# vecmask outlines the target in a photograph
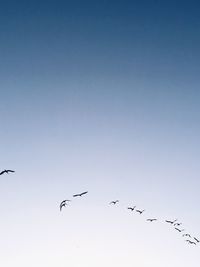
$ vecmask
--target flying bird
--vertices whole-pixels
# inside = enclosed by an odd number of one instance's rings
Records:
[[[198,244],[200,241],[199,239],[198,241],[198,239],[194,237],[195,240]]]
[[[9,172],[14,173],[16,171],[10,170],[6,170],[6,169],[2,171],[1,170],[0,175],[1,175],[5,173],[9,174]]]
[[[196,245],[196,243],[190,240],[184,240],[190,244],[192,244]]]
[[[186,236],[191,238],[191,235],[189,234],[184,234],[181,236],[185,237],[183,236],[187,237]]]
[[[67,200],[63,200],[60,204],[60,212],[64,206],[65,208],[67,204],[67,202],[72,201],[67,199],[65,199]]]
[[[177,219],[173,221],[165,220],[165,222],[172,224],[174,224],[177,220]]]
[[[60,204],[60,212],[64,206],[65,208],[67,204],[68,203],[64,202]]]
[[[179,233],[180,232],[184,231],[184,229],[181,230],[181,229],[175,227],[175,231],[176,229]]]
[[[81,192],[83,193],[73,195],[73,197],[80,197],[88,193],[88,191],[84,191],[86,192]]]
[[[140,213],[140,215],[146,210],[136,210],[136,212]]]
[[[174,226],[179,226],[183,223],[174,223]]]
[[[155,219],[147,219],[147,221],[154,222],[152,221],[157,221],[157,219],[153,218]]]
[[[133,207],[129,207],[126,209],[132,210],[130,211],[135,211],[133,210],[137,207],[135,206]]]
[[[114,204],[114,205],[118,203],[120,201],[118,200],[114,200],[116,201],[112,201],[108,204]]]

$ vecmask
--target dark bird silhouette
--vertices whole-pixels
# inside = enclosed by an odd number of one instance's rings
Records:
[[[174,226],[179,226],[183,223],[174,223]]]
[[[60,204],[60,212],[62,209],[62,207],[66,207],[67,203],[68,202],[72,201],[67,199],[65,200],[63,200]]]
[[[88,191],[84,191],[86,192],[81,192],[83,193],[73,195],[73,197],[80,197],[88,193]]]
[[[140,215],[146,210],[136,210],[136,212],[140,213]]]
[[[167,220],[164,221],[171,224],[174,224],[177,220],[177,219],[173,221]]]
[[[152,221],[157,221],[157,219],[153,218],[155,219],[147,219],[147,221],[154,222]]]
[[[10,170],[6,170],[6,169],[2,171],[1,170],[0,175],[1,175],[5,173],[9,174],[9,172],[14,173],[16,171]]]
[[[126,209],[132,210],[130,211],[135,211],[133,210],[137,207],[135,206],[133,207],[129,207]]]
[[[60,204],[60,205],[67,202],[68,202],[72,201],[67,199],[65,200],[63,200]]]
[[[191,239],[191,235],[189,234],[184,234],[181,236],[186,237],[190,237]]]
[[[114,200],[116,201],[112,201],[108,204],[114,204],[114,205],[118,203],[120,201],[118,200]]]
[[[184,240],[190,244],[192,244],[196,245],[196,243],[190,240]]]
[[[180,232],[184,231],[184,229],[180,229],[175,227],[175,231],[176,229],[179,233]]]
[[[199,243],[200,241],[200,240],[196,239],[198,238],[193,237],[196,242]]]
[[[60,204],[60,212],[64,206],[65,208],[67,204],[68,203],[64,202]]]

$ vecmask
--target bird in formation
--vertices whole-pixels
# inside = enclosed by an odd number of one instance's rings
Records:
[[[200,241],[199,239],[198,241],[198,239],[194,237],[194,239],[198,244]]]
[[[190,237],[191,239],[191,235],[186,233],[186,234],[181,235],[184,237]]]
[[[134,211],[136,207],[136,206],[132,207],[130,207],[126,208],[132,211]]]
[[[174,224],[177,220],[176,218],[174,221],[166,220],[164,221],[167,223]]]
[[[80,197],[88,193],[88,191],[83,192],[78,194],[73,195],[73,197]]]
[[[176,229],[179,233],[180,232],[184,231],[184,229],[180,229],[175,227],[175,231]]]
[[[67,200],[63,200],[60,204],[60,212],[64,206],[65,208],[67,204],[67,202],[72,201],[67,199],[65,199]]]
[[[136,210],[136,212],[140,213],[140,215],[146,210]]]
[[[192,244],[196,245],[196,243],[190,240],[186,240],[186,242],[190,243],[188,244]]]
[[[108,204],[114,204],[114,205],[118,203],[120,201],[118,200],[114,200],[116,201],[112,201]]]
[[[1,170],[0,175],[1,175],[5,173],[9,174],[10,173],[14,173],[16,171],[6,169],[2,171]]]
[[[158,220],[156,218],[150,219],[151,218],[147,219],[147,221],[151,222],[156,221]]]

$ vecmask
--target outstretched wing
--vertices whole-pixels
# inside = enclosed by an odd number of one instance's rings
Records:
[[[14,173],[16,171],[11,170],[7,170],[7,172],[10,172]]]
[[[88,191],[84,191],[86,192],[82,192],[80,195],[80,196],[84,195],[88,193]]]

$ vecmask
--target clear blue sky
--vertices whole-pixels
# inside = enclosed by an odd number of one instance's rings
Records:
[[[200,49],[200,4],[196,1],[67,1],[2,1],[0,8],[0,93],[1,99],[0,112],[1,130],[0,128],[1,169],[14,169],[17,173],[0,176],[0,249],[1,253],[0,264],[5,267],[81,267],[122,267],[147,267],[198,266],[200,246],[189,246],[178,232],[164,222],[165,219],[177,219],[183,223],[181,227],[193,236],[200,238],[200,197],[199,193],[200,125]],[[90,193],[81,199],[74,199],[66,209],[59,211],[59,202],[87,189]],[[127,211],[128,205],[135,205],[140,209],[145,209],[144,215],[140,215]],[[150,217],[157,217],[159,221],[151,225],[145,221]],[[114,199],[120,199],[118,206],[112,207],[108,203]]]

